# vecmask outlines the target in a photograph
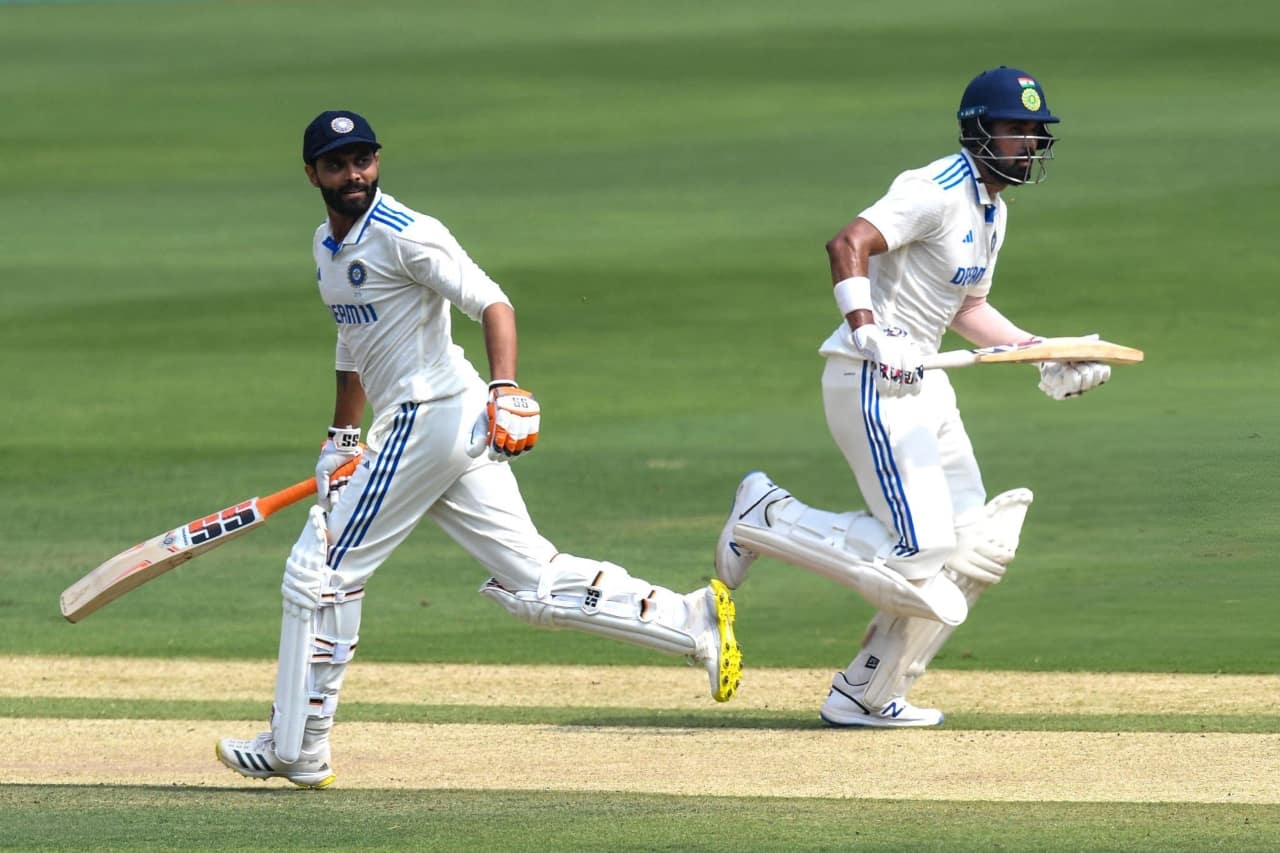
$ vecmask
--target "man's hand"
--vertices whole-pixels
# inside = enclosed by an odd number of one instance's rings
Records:
[[[1064,362],[1052,361],[1039,364],[1040,379],[1039,388],[1048,396],[1056,400],[1061,400],[1080,395],[1108,381],[1111,374],[1110,365],[1098,362]]]
[[[322,447],[315,470],[317,493],[317,504],[326,512],[330,511],[341,493],[349,481],[349,476],[339,478],[331,483],[330,478],[336,469],[352,458],[361,455],[360,429],[331,427],[328,434],[328,438]]]
[[[472,443],[468,451],[475,458],[487,449],[489,459],[504,460],[532,450],[537,441],[540,427],[540,405],[531,393],[516,386],[514,382],[501,380],[491,383],[489,400],[472,429]]]
[[[883,328],[870,323],[853,330],[852,336],[854,344],[866,360],[874,363],[877,388],[881,395],[888,397],[919,393],[924,373],[922,356],[906,332],[898,327]]]

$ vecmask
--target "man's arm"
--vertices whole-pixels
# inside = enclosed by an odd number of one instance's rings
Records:
[[[887,396],[899,396],[918,393],[923,372],[918,351],[901,330],[880,328],[874,315],[869,274],[869,261],[872,256],[888,251],[888,243],[881,231],[868,220],[859,217],[839,231],[826,245],[833,283],[833,296],[852,333],[852,343],[862,357],[876,365],[875,381],[880,393]]]
[[[887,242],[881,232],[869,221],[859,217],[840,230],[826,245],[834,287],[850,279],[868,277],[870,257],[888,250]],[[850,327],[855,330],[861,326],[875,323],[871,307],[859,307],[845,315]]]
[[[336,374],[336,388],[334,412],[332,426],[340,428],[359,428],[363,420],[366,401],[366,396],[358,372],[338,370]]]
[[[489,363],[491,380],[505,380],[515,382],[518,356],[518,340],[515,313],[511,306],[503,302],[495,302],[484,309],[481,320]]]
[[[1033,339],[1035,335],[1018,327],[987,301],[986,296],[968,296],[965,300],[951,323],[949,328],[977,346],[982,347],[1024,342]]]
[[[472,443],[467,452],[476,457],[487,448],[490,459],[503,459],[532,450],[537,441],[540,427],[540,405],[530,392],[519,387],[516,381],[517,355],[517,333],[514,309],[506,302],[494,302],[483,309],[481,320],[490,367],[489,402],[472,429]]]
[[[1029,341],[1037,337],[1012,323],[982,296],[971,296],[966,298],[949,328],[980,347],[992,346]],[[1067,362],[1051,361],[1037,364],[1040,376],[1039,388],[1047,395],[1057,400],[1078,396],[1106,382],[1110,376],[1110,365],[1097,362]]]
[[[358,373],[353,371],[337,370],[334,414],[327,441],[322,446],[315,470],[318,505],[326,512],[330,510],[348,481],[349,477],[331,481],[332,473],[351,458],[361,455],[360,434],[366,400],[366,395]]]

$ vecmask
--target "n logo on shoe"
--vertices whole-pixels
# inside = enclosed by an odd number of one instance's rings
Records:
[[[892,701],[879,712],[881,716],[896,718],[905,710],[905,706],[899,706],[896,701]]]

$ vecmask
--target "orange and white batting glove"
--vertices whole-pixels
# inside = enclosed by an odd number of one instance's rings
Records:
[[[519,388],[513,380],[495,380],[489,384],[490,395],[485,409],[478,418],[472,431],[472,442],[469,452],[475,458],[487,449],[489,459],[502,460],[531,451],[537,442],[540,426],[540,405],[529,391]]]

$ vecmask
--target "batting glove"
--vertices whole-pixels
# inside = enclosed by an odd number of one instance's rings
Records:
[[[1111,374],[1110,365],[1098,362],[1064,362],[1052,361],[1039,364],[1040,379],[1039,388],[1048,396],[1057,401],[1080,395],[1108,381]]]
[[[489,459],[503,460],[531,451],[537,442],[540,426],[540,405],[529,391],[519,388],[513,380],[496,380],[490,383],[490,398],[472,429],[472,442],[468,451],[471,456],[477,457],[487,449]]]
[[[882,396],[893,397],[919,393],[924,373],[921,355],[905,330],[895,327],[880,327],[873,324],[865,324],[852,332],[853,343],[867,361],[874,363],[877,389]]]
[[[317,496],[317,504],[326,512],[330,511],[350,479],[346,476],[331,480],[333,473],[346,462],[362,453],[359,428],[347,428],[331,427],[328,432],[328,438],[322,447],[315,469]]]

